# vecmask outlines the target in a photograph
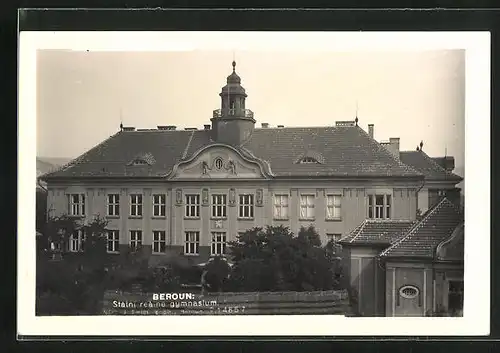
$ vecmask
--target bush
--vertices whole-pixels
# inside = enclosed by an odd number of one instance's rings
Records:
[[[204,280],[206,288],[209,292],[221,292],[226,285],[231,270],[229,265],[223,258],[219,257],[215,257],[213,260],[208,262],[204,270],[205,271]]]

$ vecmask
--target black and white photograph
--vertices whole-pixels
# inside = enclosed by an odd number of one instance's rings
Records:
[[[480,334],[489,329],[489,207],[480,203],[489,200],[489,187],[480,178],[489,171],[489,35],[484,33],[457,33],[195,32],[61,32],[26,32],[20,36],[19,147],[20,182],[19,210],[26,215],[18,237],[19,289],[18,314],[27,332],[82,334],[186,334],[195,329],[204,334],[319,334],[323,335]]]

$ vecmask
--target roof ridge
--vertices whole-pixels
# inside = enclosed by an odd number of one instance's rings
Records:
[[[366,218],[361,225],[358,231],[357,230],[357,234],[350,240],[350,243],[354,242],[354,241],[361,233],[364,229],[366,225]]]
[[[114,134],[110,136],[96,145],[79,156],[71,160],[65,164],[55,171],[50,172],[40,176],[39,178],[43,180],[43,177],[45,177],[53,173],[61,171],[65,171],[69,168],[75,165],[80,164],[83,159],[92,152],[101,147],[114,137],[119,135],[122,131],[119,131]]]
[[[424,158],[426,158],[433,166],[438,168],[442,170],[445,174],[446,175],[454,175],[454,173],[450,172],[443,167],[438,163],[431,157],[424,152],[424,151],[421,150],[417,152],[423,153]],[[416,152],[418,151],[414,151]]]
[[[404,163],[400,160],[399,156],[397,156],[397,157],[386,148],[378,141],[373,137],[370,136],[368,132],[367,132],[358,125],[354,126],[356,127],[366,136],[371,140],[376,143],[378,150],[381,151],[393,159],[396,164],[401,167],[404,167],[417,174],[418,175],[423,175],[423,173]]]
[[[184,160],[186,158],[188,150],[189,150],[191,144],[195,131],[194,129],[192,132],[191,130],[191,134],[185,148],[181,157],[181,160]]]
[[[439,203],[432,208],[430,212],[429,212],[409,230],[408,231],[407,235],[402,237],[381,253],[380,256],[384,256],[388,254],[387,253],[396,248],[404,241],[414,234],[417,229],[424,224],[431,215],[442,206],[443,203],[445,198],[443,198]]]

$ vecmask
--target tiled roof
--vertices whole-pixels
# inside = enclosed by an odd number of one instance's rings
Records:
[[[447,171],[432,158],[428,156],[425,152],[421,151],[400,151],[400,160],[405,164],[412,167],[417,170],[424,174],[426,179],[431,180],[435,180],[439,181],[446,180],[454,181],[458,182],[463,181],[461,177],[453,173]]]
[[[436,247],[442,242],[450,237],[455,230],[464,220],[463,215],[459,209],[451,202],[444,197],[436,206],[429,210],[420,222],[412,228],[409,232],[380,254],[383,257],[407,257],[434,258]]]
[[[389,245],[404,235],[410,228],[416,224],[416,221],[404,220],[376,220],[368,219],[363,222],[350,233],[346,237],[342,238],[340,242],[345,245],[352,244],[360,245],[361,244],[384,244]]]
[[[354,177],[358,176],[373,177],[395,176],[422,177],[422,174],[411,167],[402,163],[359,127],[334,126],[336,127],[325,127],[256,128],[248,141],[237,148],[246,155],[253,155],[269,163],[275,177],[296,176],[305,176]],[[45,176],[48,177],[154,177],[167,176],[177,162],[188,159],[199,149],[212,143],[210,130],[200,130],[192,131],[151,130],[147,131],[123,131],[112,136],[67,165],[59,171]],[[155,157],[155,163],[151,165],[128,165],[131,160],[145,151]],[[320,155],[322,160],[320,164],[297,164],[297,159],[310,152],[314,151]]]

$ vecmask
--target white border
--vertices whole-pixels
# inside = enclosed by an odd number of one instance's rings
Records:
[[[25,215],[18,220],[18,334],[23,335],[250,335],[318,336],[363,335],[373,336],[382,335],[489,335],[490,305],[490,67],[490,32],[484,32],[283,32],[20,32],[19,106],[18,215]],[[466,174],[465,249],[464,318],[347,318],[336,316],[199,316],[195,317],[177,316],[146,317],[134,316],[62,317],[35,317],[35,238],[36,112],[36,49],[51,49],[122,51],[225,50],[296,51],[299,47],[303,50],[328,51],[364,51],[387,50],[394,51],[413,50],[466,49],[466,141],[465,166]]]

